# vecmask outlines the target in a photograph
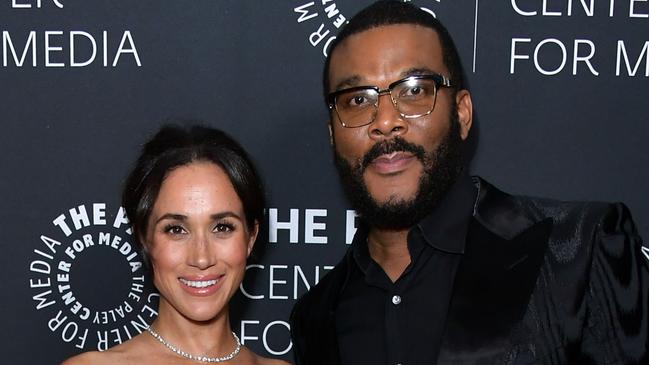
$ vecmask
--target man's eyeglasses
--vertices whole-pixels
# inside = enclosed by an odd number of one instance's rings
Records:
[[[411,76],[391,83],[385,90],[374,86],[362,86],[347,88],[333,92],[328,95],[329,109],[335,111],[342,126],[349,128],[359,127],[371,124],[374,120],[378,109],[379,97],[383,94],[389,94],[394,106],[403,118],[411,119],[421,117],[429,114],[434,110],[438,89],[442,87],[451,87],[450,81],[447,77],[437,74]]]

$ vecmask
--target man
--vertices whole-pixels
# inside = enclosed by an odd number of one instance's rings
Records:
[[[343,260],[296,304],[290,321],[297,364],[428,364],[441,363],[520,364],[649,363],[647,352],[649,264],[641,252],[641,242],[627,209],[622,204],[570,203],[507,195],[479,178],[466,175],[462,150],[472,125],[472,100],[464,86],[458,54],[446,29],[433,17],[411,5],[393,1],[379,1],[353,17],[332,45],[324,70],[324,90],[330,110],[330,129],[336,165],[350,200],[364,222]]]

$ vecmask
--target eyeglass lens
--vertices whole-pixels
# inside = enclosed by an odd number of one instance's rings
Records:
[[[390,92],[393,103],[402,116],[412,118],[422,116],[428,114],[434,108],[436,91],[436,85],[433,80],[425,79],[416,79],[412,80],[405,80],[398,84],[394,85]],[[345,126],[352,127],[365,125],[371,123],[375,118],[378,105],[379,94],[375,88],[368,88],[367,89],[353,90],[340,94],[336,97],[335,106],[339,117]]]

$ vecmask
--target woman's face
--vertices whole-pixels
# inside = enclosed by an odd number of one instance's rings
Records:
[[[151,213],[145,243],[149,249],[153,271],[154,283],[161,296],[160,308],[168,304],[185,317],[197,321],[206,321],[214,318],[228,308],[227,304],[243,279],[247,258],[253,246],[257,232],[257,226],[252,233],[246,225],[243,206],[228,177],[221,168],[211,162],[194,162],[172,170],[163,182]]]

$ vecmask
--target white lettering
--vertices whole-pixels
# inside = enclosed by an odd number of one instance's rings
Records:
[[[66,217],[62,214],[55,219],[54,219],[52,223],[56,226],[60,228],[67,238],[70,236],[72,232],[71,230],[65,221]],[[43,237],[42,235],[41,238]]]
[[[71,31],[69,35],[70,49],[69,48],[70,64],[71,67],[82,67],[91,64],[94,60],[96,56],[97,49],[96,42],[92,36],[89,33],[81,31]],[[75,40],[76,36],[82,36],[89,40],[92,47],[92,53],[90,57],[86,60],[82,62],[78,62],[75,58]],[[95,217],[98,211],[94,211]],[[94,204],[92,208],[96,208]],[[95,220],[94,224],[98,224]]]
[[[319,14],[315,13],[309,14],[309,12],[308,8],[314,5],[314,2],[310,2],[305,4],[304,4],[295,8],[294,7],[294,12],[299,13],[301,14],[296,22],[301,23],[315,17]]]
[[[106,204],[104,203],[94,203],[93,206],[93,224],[96,225],[106,225],[105,214]]]
[[[44,274],[48,274],[52,271],[51,270],[50,264],[44,261],[40,260],[36,260],[31,262],[30,267],[30,271]]]
[[[353,210],[346,210],[345,241],[346,244],[351,244],[357,230],[356,225],[356,219],[359,215]]]
[[[241,320],[240,325],[240,329],[241,341],[242,345],[245,345],[247,340],[256,341],[259,339],[258,336],[250,336],[246,334],[246,326],[250,324],[258,325],[260,322],[257,320]]]
[[[80,228],[90,226],[90,220],[84,205],[80,205],[77,209],[73,208],[69,209],[69,213],[74,225],[76,230],[82,229]]]
[[[618,40],[617,47],[616,75],[617,76],[621,76],[621,61],[623,57],[627,71],[627,75],[631,76],[635,76],[635,75],[639,69],[644,57],[645,67],[645,77],[649,77],[649,41],[645,42],[644,47],[643,47],[632,70],[630,62],[627,52],[625,44],[623,40]]]
[[[577,67],[578,62],[585,62],[590,71],[593,75],[598,76],[599,72],[595,70],[590,60],[591,60],[595,53],[595,46],[593,42],[589,40],[581,39],[576,39],[574,43],[573,73],[573,76],[577,74]],[[588,45],[590,51],[588,55],[584,57],[585,56],[579,56],[579,49],[581,44]]]
[[[567,59],[567,52],[565,47],[562,42],[557,39],[551,38],[541,41],[536,47],[534,53],[534,63],[537,70],[541,73],[545,75],[554,75],[558,74],[562,70],[566,63]],[[541,47],[548,43],[557,44],[561,50],[562,57],[560,65],[556,69],[552,70],[547,70],[543,69],[539,62],[539,54]]]
[[[265,327],[262,335],[263,343],[265,348],[270,354],[278,356],[279,355],[283,355],[289,352],[292,348],[292,344],[290,340],[288,345],[285,349],[277,351],[271,349],[267,342],[268,332],[273,325],[280,325],[286,328],[290,334],[290,328],[289,324],[283,321],[279,321],[274,321],[270,323]],[[291,337],[287,336],[289,339]]]
[[[516,53],[516,45],[519,43],[530,43],[532,39],[528,38],[512,38],[510,58],[510,74],[514,74],[515,72],[515,60],[520,59],[530,59],[529,55],[525,54],[526,55],[520,55]]]
[[[636,13],[635,10],[635,4],[638,2],[646,2],[649,0],[630,0],[630,4],[629,15],[630,18],[649,18],[649,13]]]
[[[38,310],[45,308],[55,303],[55,300],[50,300],[48,303],[48,299],[50,299],[46,297],[53,292],[49,290],[44,292],[43,292],[32,297],[33,301],[38,301],[36,308]]]
[[[533,16],[537,15],[537,12],[535,11],[530,12],[526,12],[522,10],[518,7],[517,2],[516,0],[511,0],[511,4],[513,9],[520,15],[525,16]]]
[[[264,299],[264,295],[263,294],[259,295],[255,295],[251,294],[247,291],[244,288],[244,281],[242,281],[240,285],[240,291],[247,297],[254,300],[263,299]],[[260,269],[264,270],[264,266],[259,264],[252,264],[246,266],[246,271],[252,268]]]
[[[547,0],[543,0],[542,5],[542,15],[545,16],[560,16],[563,14],[560,12],[554,12],[548,11],[547,6]]]
[[[45,31],[45,67],[64,67],[65,65],[64,63],[56,62],[51,62],[50,57],[52,52],[59,52],[63,50],[63,47],[57,46],[50,46],[51,40],[51,36],[62,36],[64,32],[60,31]]]
[[[31,31],[23,49],[23,51],[20,60],[18,58],[13,44],[10,35],[8,31],[3,31],[3,66],[6,67],[8,66],[8,49],[9,49],[13,57],[14,62],[17,67],[22,67],[28,52],[31,48],[32,58],[32,67],[36,67],[37,63],[36,58],[36,31]]]
[[[306,290],[304,291],[308,291],[310,289],[310,285],[304,273],[299,265],[294,266],[293,274],[294,272],[293,279],[293,299],[297,299],[298,297],[299,278],[301,278],[301,282],[303,283]]]
[[[133,54],[135,60],[138,67],[142,66],[139,56],[132,37],[130,31],[126,30],[123,35],[112,65],[114,67],[116,66],[122,53],[128,53]],[[124,47],[127,40],[129,44],[129,48]]]
[[[128,225],[129,223],[126,213],[125,209],[122,207],[120,207],[113,223],[113,227],[115,228],[119,228],[124,224]],[[131,234],[131,230],[130,227],[127,231],[127,233]]]
[[[275,208],[270,208],[269,211],[269,243],[277,243],[277,233],[279,229],[288,229],[290,232],[290,236],[289,243],[298,243],[299,225],[299,209],[290,209],[290,220],[287,222],[278,222],[278,210]]]
[[[594,0],[590,0],[589,4],[587,4],[585,0],[580,0],[581,5],[585,12],[586,16],[591,17],[594,15]],[[567,14],[568,16],[572,16],[573,0],[568,0],[568,10]]]
[[[12,8],[32,8],[32,4],[20,3],[17,2],[17,0],[12,0]],[[59,8],[63,8],[63,4],[58,0],[52,0],[55,5]],[[36,0],[36,8],[41,8],[42,1],[40,0]]]
[[[269,290],[269,299],[288,299],[288,296],[282,295],[275,295],[274,293],[276,283],[277,284],[285,284],[288,282],[285,280],[275,280],[275,270],[278,269],[286,269],[289,267],[286,265],[270,265],[270,277],[269,281],[270,285]]]
[[[315,217],[327,217],[327,211],[323,209],[305,209],[305,243],[326,244],[327,242],[327,236],[315,236],[314,233],[315,230],[326,230],[326,223],[316,223],[314,220]]]
[[[314,47],[318,45],[330,32],[327,28],[327,30],[323,32],[324,28],[324,24],[321,24],[317,31],[312,33],[309,37],[310,42]]]

